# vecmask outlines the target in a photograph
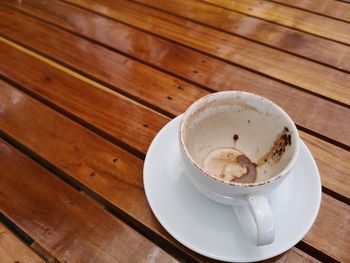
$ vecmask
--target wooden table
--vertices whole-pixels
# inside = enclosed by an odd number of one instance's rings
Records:
[[[43,262],[42,257],[50,262],[161,262],[187,261],[213,262],[191,251],[174,240],[159,224],[150,210],[144,194],[142,178],[143,161],[149,144],[160,129],[171,119],[180,114],[195,100],[211,92],[225,90],[243,90],[264,96],[274,101],[286,110],[297,124],[302,138],[314,155],[321,173],[323,188],[321,208],[316,222],[308,234],[293,248],[270,262],[350,262],[350,73],[350,5],[347,1],[327,0],[310,1],[294,0],[205,0],[201,1],[163,0],[67,0],[63,1],[47,0],[28,1],[0,0],[0,7],[0,172],[0,262]]]

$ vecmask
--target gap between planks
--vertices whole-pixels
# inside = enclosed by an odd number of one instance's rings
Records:
[[[153,108],[143,104],[113,90],[97,82],[74,71],[37,53],[22,46],[12,41],[0,36],[0,41],[13,47],[24,53],[44,62],[72,76],[77,79],[81,80],[97,88],[105,91],[115,96],[122,98],[122,99],[137,105],[147,110],[157,114],[169,120],[175,116],[170,113],[164,114],[160,112]],[[348,151],[350,150],[350,146],[328,137],[322,135],[318,133],[299,125],[297,125],[299,129],[307,133],[315,136],[321,139]],[[213,92],[213,90],[204,89],[210,92]]]
[[[227,10],[236,12],[246,16],[251,17],[267,22],[280,26],[298,31],[304,33],[318,37],[331,41],[348,46],[350,46],[350,44],[339,40],[332,39],[332,38],[321,35],[303,30],[292,26],[282,24],[269,19],[257,16],[253,14],[246,13],[243,11],[236,10],[229,7],[224,6],[219,4],[208,2],[204,0],[197,0],[206,3],[210,5],[222,8]],[[134,2],[138,0],[129,0],[131,1],[139,4],[141,3],[136,2]],[[62,1],[66,1],[64,0],[59,0]],[[275,3],[273,2],[272,2],[270,3]],[[341,21],[339,22],[344,22],[342,21]]]
[[[215,92],[218,91],[213,89],[179,74],[160,67],[146,60],[139,59],[133,55],[126,53],[100,41],[81,34],[72,30],[68,29],[24,10],[15,8],[16,7],[4,5],[5,6],[29,17],[69,33],[97,45],[141,63],[176,78],[191,84],[201,89],[211,92]],[[225,61],[225,62],[264,77],[281,83],[290,87],[323,99],[346,108],[350,108],[350,106],[334,99],[314,92],[295,85],[291,83],[284,82],[283,80],[275,79],[272,77],[260,72],[256,72],[252,69],[246,68],[238,64],[232,63],[229,61]],[[102,14],[99,14],[93,11],[80,6],[62,1],[67,4],[90,13],[97,14],[106,18],[136,29],[143,32],[172,43],[188,48],[192,50],[192,48],[187,46],[159,36],[146,31],[110,17],[106,17]],[[138,101],[142,104],[143,103],[149,107],[171,118],[175,117],[175,115],[165,110],[159,109],[156,105],[150,104],[144,101]],[[314,61],[313,59],[305,57],[306,59],[339,71],[347,72],[347,70],[343,70],[326,63]],[[336,145],[338,144],[337,140],[323,136],[322,138]],[[223,60],[220,58],[195,49],[193,50],[196,52],[202,53],[207,56],[213,57],[218,60]],[[304,58],[304,56],[285,51],[286,53],[294,55],[298,57]],[[339,147],[348,149],[346,145],[340,143]],[[79,73],[79,70],[73,67],[68,66],[66,67],[71,68]],[[34,52],[40,52],[32,49],[31,47],[26,47]],[[87,75],[88,78],[93,79],[95,78],[88,75]],[[50,58],[51,57],[43,53],[43,56],[46,56]],[[103,81],[97,79],[96,82]],[[19,42],[17,42],[21,45],[26,46]],[[15,42],[12,38],[8,38]],[[108,83],[104,85],[108,87]],[[65,63],[57,60],[60,63]],[[84,72],[79,74],[84,75]],[[56,61],[53,57],[52,60]],[[278,50],[280,48],[274,48]],[[251,40],[255,42],[257,41]],[[128,94],[132,97],[132,95]]]
[[[115,18],[115,17],[107,15],[74,3],[72,3],[68,0],[58,0],[64,3],[78,8],[83,10],[106,18],[136,29],[153,36],[183,47],[223,62],[229,64],[258,75],[265,78],[281,83],[290,87],[318,97],[346,108],[350,108],[350,104],[338,100],[318,93],[289,82],[284,80],[279,79],[273,76],[271,76],[263,72],[258,71],[249,67],[244,66],[235,62],[223,58],[191,46],[187,43],[179,42],[178,40],[174,40],[158,34],[128,22],[121,20]],[[132,0],[129,2],[134,2],[134,4],[141,5],[164,13],[165,11],[161,10],[157,10],[157,8],[150,6],[145,5]],[[231,11],[231,9],[227,9]],[[319,64],[322,65],[322,63]]]
[[[321,13],[313,11],[300,7],[285,3],[276,1],[274,0],[264,0],[266,1],[277,4],[292,8],[296,9],[310,13],[321,16],[332,19],[343,22],[348,23],[350,23],[350,22],[344,19],[339,18],[328,15]]]
[[[243,34],[239,34],[229,30],[207,23],[191,18],[163,9],[158,8],[158,7],[135,0],[130,0],[136,4],[143,5],[149,8],[151,8],[163,13],[183,19],[221,32],[227,34],[240,38],[244,39],[251,42],[277,50],[285,53],[291,55],[328,67],[332,69],[340,71],[344,73],[350,73],[350,71],[346,69],[342,69],[338,67],[315,59],[292,51],[263,42]],[[274,24],[278,26],[289,28],[283,25],[274,23],[274,22],[262,19],[258,17],[252,16],[248,14],[239,12],[240,11],[224,8],[226,7],[219,6],[215,4],[207,2],[203,2],[200,0],[204,4],[213,6],[233,12],[241,14],[241,15],[250,17],[270,23]],[[305,34],[308,34],[325,39],[325,37],[320,36],[311,34],[307,32],[301,31],[295,28],[290,28],[290,29],[301,32]],[[349,46],[350,44],[344,43],[337,43],[342,45]],[[331,39],[326,39],[334,42],[338,42]],[[67,3],[73,5],[73,3]],[[45,23],[49,23],[46,20]],[[62,0],[65,4],[64,0]],[[14,9],[18,11],[20,10]]]
[[[42,56],[41,55],[23,47],[14,42],[7,39],[1,36],[0,37],[0,41],[9,45],[21,51],[26,54],[38,59],[60,70],[74,77],[75,78],[85,82],[95,87],[111,94],[114,96],[120,97],[120,98],[143,108],[147,110],[162,116],[166,118],[171,119],[163,114],[132,99],[128,97],[113,90],[112,90],[105,86],[70,69]]]
[[[106,211],[126,224],[152,242],[177,259],[181,262],[200,262],[198,259],[190,254],[186,253],[175,245],[174,243],[170,242],[140,222],[100,196],[70,176],[65,174],[61,169],[56,167],[44,159],[12,137],[5,133],[0,128],[0,137],[11,146],[28,157],[34,162],[47,169],[50,173],[66,183],[68,185]],[[9,219],[3,215],[3,218],[7,225],[11,225],[20,239],[25,240],[26,243],[31,246],[34,251],[44,259],[55,259],[52,255],[43,248]],[[50,263],[56,263],[60,261],[47,261]],[[0,223],[2,218],[0,216]]]
[[[49,263],[59,263],[59,261],[41,246],[36,242],[26,233],[22,230],[14,223],[7,217],[2,213],[0,211],[0,223],[1,223],[15,236],[27,246],[31,251],[42,259]],[[1,135],[0,133],[0,138],[4,139]]]
[[[56,24],[50,21],[33,14],[29,12],[7,4],[8,3],[4,3],[5,6],[11,9],[49,25],[51,25],[55,27],[79,37],[117,53],[121,54],[139,62],[182,80],[190,83],[203,89],[213,92],[213,90],[190,79],[181,76],[166,69],[157,66],[147,61],[140,59],[101,42],[100,41],[83,35],[83,34],[75,32],[64,27]],[[285,53],[291,55],[307,60],[344,73],[350,73],[350,70],[340,68],[332,64],[320,61],[308,56],[272,45],[263,42],[247,36],[233,32],[228,30],[193,19],[184,16],[178,15],[169,11],[160,9],[153,6],[146,6],[168,14],[190,21],[221,32],[227,34],[244,39],[251,42],[277,50]],[[273,79],[277,81],[282,81],[268,75],[265,76],[264,74],[245,67],[239,64],[235,65],[248,71],[252,71],[256,74],[264,76],[264,77]],[[61,1],[64,3],[91,13],[96,13],[92,11],[94,10],[89,10],[71,3],[66,3],[65,1]],[[118,20],[114,20],[119,23],[124,24],[130,27],[136,28],[137,30],[144,31],[141,29],[130,25]],[[284,84],[294,87],[294,84],[287,82]],[[320,96],[320,94],[314,93],[310,93],[316,96]],[[310,91],[302,88],[305,93]],[[141,5],[145,3],[134,2]],[[203,2],[205,4],[211,5],[211,3]],[[334,103],[342,103],[335,100]],[[325,97],[325,99],[331,99],[332,98]],[[231,10],[232,13],[237,11]],[[167,41],[172,42],[171,40],[167,39]],[[182,45],[181,43],[177,43],[178,45]],[[112,18],[107,18],[112,20]],[[157,36],[160,38],[162,36]],[[104,15],[98,14],[102,16]]]

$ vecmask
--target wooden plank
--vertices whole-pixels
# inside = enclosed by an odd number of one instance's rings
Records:
[[[0,203],[1,211],[18,226],[58,259],[63,262],[93,262],[140,261],[154,260],[158,262],[175,262],[175,259],[128,226],[104,210],[43,168],[2,140],[0,140],[0,166],[2,173],[0,180]]]
[[[266,1],[254,0],[238,0],[234,1],[226,0],[201,0],[203,1],[217,5],[259,18],[289,27],[313,34],[337,41],[348,44],[350,44],[350,24],[307,12],[276,3]]]
[[[64,111],[78,117],[88,124],[92,123],[94,127],[103,133],[110,135],[112,140],[119,140],[119,142],[141,150],[144,154],[152,139],[158,131],[169,119],[163,117],[143,109],[120,99],[113,94],[108,93],[107,90],[101,90],[63,72],[4,43],[0,43],[0,61],[6,61],[6,63],[0,63],[0,72],[6,77],[15,81],[25,87],[25,89]],[[350,198],[350,182],[347,180],[349,168],[347,162],[349,155],[347,152],[326,142],[301,132],[302,138],[307,140],[320,166],[325,170],[324,185],[340,194]],[[316,116],[324,116],[324,128],[331,124],[331,120],[327,122],[330,116],[339,122],[339,127],[344,126],[344,134],[346,134],[346,128],[349,124],[346,118],[341,122],[341,114],[334,112],[338,115],[326,115],[322,108],[315,107],[320,111],[315,112]],[[305,118],[305,110],[309,113],[307,117],[314,117],[312,111],[305,107],[304,112],[298,113]],[[120,112],[138,112],[135,116],[127,115],[125,119],[121,116]],[[147,134],[142,139],[133,141],[135,131],[138,134]],[[187,105],[179,103],[178,107],[182,112],[186,110]],[[100,111],[106,104],[110,106],[108,111]],[[199,97],[188,95],[191,102]],[[338,164],[338,169],[332,169],[333,162]],[[292,108],[299,108],[298,104],[292,104]],[[281,98],[285,98],[284,101],[288,104],[288,98],[283,97],[281,93]],[[130,125],[130,119],[133,119],[133,125]],[[48,76],[51,81],[45,81]],[[89,102],[94,105],[89,105],[85,101]],[[66,94],[70,94],[68,100]],[[142,124],[142,123],[146,124],[145,128]],[[330,164],[328,160],[333,160]],[[84,93],[79,92],[83,89]],[[319,117],[313,118],[319,120]],[[143,130],[139,130],[142,126]],[[16,68],[16,71],[11,69]],[[315,103],[317,106],[317,99]]]
[[[37,15],[54,23],[96,39],[103,43],[128,54],[139,58],[159,68],[163,68],[180,76],[194,81],[215,91],[235,89],[243,90],[264,96],[274,101],[284,108],[299,125],[350,146],[350,138],[347,134],[349,129],[350,109],[346,108],[272,80],[260,76],[240,68],[161,39],[116,22],[70,6],[51,0],[49,5],[40,5],[27,9]],[[23,54],[18,54],[13,49],[4,46],[3,59],[8,62],[2,66],[3,73],[10,78],[21,79],[27,77],[21,71],[33,70],[32,67],[37,67],[37,62],[31,61]],[[197,98],[208,93],[196,87],[188,85],[186,89],[180,86],[176,95],[170,95],[173,100],[164,102],[162,98],[169,96],[167,90],[160,90],[152,95],[157,96],[152,100],[141,94],[143,100],[153,103],[157,99],[157,105],[175,115],[180,114],[186,108],[180,107],[173,107],[172,101],[181,101],[183,96]],[[74,17],[83,17],[89,21],[102,21],[94,26],[88,27],[82,26],[78,19],[70,19]],[[46,65],[36,69],[37,72],[43,72],[42,78],[53,74],[48,71]],[[139,45],[145,42],[153,43],[145,50],[144,45]],[[51,76],[52,79],[65,79],[67,76]],[[167,53],[160,61],[158,57],[161,52]],[[201,74],[193,74],[193,70],[197,70]],[[95,29],[103,33],[96,35]],[[95,70],[103,70],[103,65]],[[117,115],[113,114],[109,118],[113,119]],[[55,83],[47,83],[47,85],[54,86]],[[18,63],[24,60],[28,63]],[[17,67],[17,72],[11,69]],[[65,85],[71,85],[69,80]],[[26,81],[22,85],[27,86]],[[50,90],[56,90],[53,86]],[[29,8],[29,4],[24,6]],[[332,128],[337,125],[337,129]]]
[[[302,138],[314,156],[316,160],[318,166],[321,173],[323,186],[333,190],[335,192],[348,198],[350,198],[350,185],[349,180],[350,172],[350,151],[345,151],[336,146],[333,145],[306,133],[301,133]]]
[[[321,208],[317,220],[312,228],[303,240],[307,243],[312,243],[312,246],[326,254],[331,255],[340,262],[350,262],[350,220],[350,206],[335,199],[323,193]]]
[[[49,65],[23,53],[2,42],[0,44],[0,61],[6,61],[6,63],[1,63],[0,68],[1,74],[9,78],[13,78],[21,84],[29,88],[30,91],[47,100],[75,116],[87,122],[98,130],[106,134],[110,137],[114,137],[114,141],[121,141],[125,144],[144,153],[158,130],[167,122],[158,114],[148,110],[144,111],[140,105],[132,103],[118,94],[105,88],[81,81]],[[129,126],[130,120],[133,120],[133,126]],[[13,68],[15,65],[19,67],[14,72]],[[69,93],[69,99],[66,98]]]
[[[323,63],[348,71],[350,70],[350,58],[349,47],[326,39],[285,27],[281,26],[239,13],[203,2],[193,0],[189,1],[173,0],[169,0],[165,2],[161,0],[136,0],[136,1],[177,15],[189,19],[199,22],[236,35],[242,36],[249,39],[283,50]]]
[[[350,75],[324,66],[259,44],[185,20],[135,3],[121,0],[98,2],[90,0],[66,0],[69,2],[95,11],[158,35],[186,45],[201,51],[215,56],[231,63],[238,64],[242,66],[280,80],[300,87],[349,105],[350,103],[350,91],[349,87],[350,79]],[[203,72],[198,71],[193,74],[200,74]]]
[[[84,131],[80,126],[68,120],[24,94],[9,87],[5,84],[0,95],[0,103],[4,109],[3,117],[0,121],[0,126],[3,131],[40,156],[100,196],[154,231],[161,235],[166,236],[164,231],[155,220],[149,209],[142,189],[141,178],[142,163],[134,161],[130,156],[124,159],[125,164],[120,169],[126,169],[125,173],[114,171],[113,161],[115,157],[122,160],[125,153],[103,153],[105,147],[110,152],[116,152],[113,146],[88,132]],[[328,210],[320,214],[315,227],[317,233],[311,234],[306,242],[310,245],[337,259],[350,259],[347,250],[350,235],[346,235],[348,226],[345,222],[349,216],[349,212],[342,203],[331,197],[325,195],[321,210]],[[21,108],[15,107],[5,107],[6,103],[13,106],[12,101],[17,99],[21,102]],[[335,213],[341,218],[336,221],[328,218],[330,213]],[[320,167],[322,179],[327,178],[328,174]],[[338,246],[334,249],[337,239],[344,240]],[[129,170],[132,165],[136,170]],[[317,239],[313,239],[313,235],[317,235]],[[54,132],[63,130],[66,132]],[[116,180],[113,176],[118,176]],[[323,239],[322,243],[318,239]]]
[[[293,253],[289,253],[292,251],[287,251],[289,252],[285,254],[280,257],[275,258],[277,259],[271,260],[271,262],[280,263],[292,263],[296,262],[301,263],[321,262],[316,259],[312,257],[304,252],[296,248],[293,248]],[[263,261],[264,263],[266,262],[264,261]]]
[[[340,1],[330,0],[320,0],[316,1],[310,0],[273,0],[273,2],[278,2],[288,6],[295,7],[310,11],[316,13],[328,16],[345,21],[350,22],[350,8],[349,4]]]
[[[43,23],[14,11],[6,7],[0,6],[0,15],[2,18],[0,21],[0,31],[5,36],[17,39],[25,44],[69,65],[97,79],[110,85],[116,90],[128,95],[139,101],[143,102],[146,97],[150,100],[153,105],[157,105],[161,103],[171,109],[179,111],[178,104],[179,100],[190,105],[188,87],[193,86],[181,80],[164,73],[112,51],[94,44],[64,31],[50,27]],[[50,35],[50,42],[55,44],[49,45],[43,35]],[[178,86],[181,86],[185,91],[179,92]],[[202,96],[206,93],[198,91],[198,93]]]
[[[36,254],[25,244],[17,237],[7,228],[0,222],[0,256],[1,262],[15,262],[20,263],[18,262],[35,263],[44,263],[44,261]]]

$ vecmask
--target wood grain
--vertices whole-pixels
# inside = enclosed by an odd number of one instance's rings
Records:
[[[83,35],[94,39],[153,65],[158,68],[162,68],[216,91],[238,89],[258,94],[274,101],[286,110],[299,125],[350,146],[350,139],[348,135],[350,114],[350,109],[346,108],[272,80],[252,73],[248,71],[178,45],[116,22],[56,1],[49,1],[47,5],[43,4],[25,4],[21,5],[23,9],[51,22]],[[159,90],[154,94],[158,106],[176,115],[183,112],[185,108],[173,107],[172,101],[182,101],[184,96],[195,98],[208,94],[197,87],[188,85],[186,88],[181,86],[178,90],[179,95],[171,95],[172,100],[164,102],[163,97],[170,97],[167,91]],[[3,70],[9,78],[22,78],[20,71],[31,70],[32,64],[36,67],[37,62],[28,60],[23,54],[18,54],[10,48],[5,47],[4,60],[8,61],[4,66]],[[81,17],[90,21],[100,21],[89,28],[79,22]],[[41,66],[37,71],[47,71],[46,66]],[[144,95],[143,99],[151,103],[155,102]],[[105,71],[101,66],[95,70]],[[167,54],[159,59],[160,53]],[[28,62],[18,64],[24,59]],[[102,34],[95,34],[96,30]],[[11,71],[15,67],[19,70]],[[149,43],[146,47],[143,43]],[[195,70],[199,74],[193,74]],[[337,129],[332,128],[337,125]],[[43,74],[52,74],[48,72]]]
[[[336,146],[326,142],[316,137],[310,135],[306,133],[301,133],[301,137],[307,145],[316,160],[318,166],[321,173],[322,180],[322,184],[335,192],[348,198],[350,198],[350,184],[349,180],[350,172],[350,151],[345,151]]]
[[[350,104],[350,91],[348,83],[350,83],[350,76],[344,73],[324,66],[256,43],[222,32],[183,19],[140,5],[134,3],[121,0],[112,1],[108,0],[101,3],[89,0],[84,1],[78,0],[67,0],[67,2],[76,4],[132,25],[152,33],[183,44],[217,57],[231,63],[238,64],[242,66],[280,80],[333,99],[348,105]],[[196,74],[201,74],[198,70]]]
[[[1,42],[0,45],[0,61],[8,61],[0,64],[0,70],[1,74],[16,81],[27,88],[31,92],[57,106],[70,114],[83,120],[110,137],[114,137],[116,142],[121,141],[125,144],[141,152],[145,152],[156,133],[166,122],[160,115],[148,110],[144,111],[142,107],[118,96],[118,93],[109,91],[108,89],[99,88],[77,79],[39,60],[25,54]],[[133,125],[129,126],[130,120],[133,120]],[[15,72],[12,68],[16,68]]]
[[[348,71],[350,70],[350,55],[348,51],[348,46],[344,45],[322,38],[292,29],[274,24],[263,20],[248,16],[226,9],[195,0],[188,1],[174,0],[170,0],[165,2],[160,0],[134,0],[136,1],[177,15],[195,21],[214,27],[220,30],[237,35],[283,50],[323,63]]]
[[[13,80],[22,85],[24,89],[63,111],[78,117],[88,125],[92,125],[99,131],[110,136],[111,141],[116,141],[121,145],[126,144],[145,153],[145,152],[156,133],[170,120],[137,105],[132,104],[116,96],[117,94],[102,90],[65,73],[56,68],[51,66],[4,43],[0,43],[0,60],[7,63],[0,63],[0,73],[9,79]],[[323,177],[324,185],[344,196],[350,198],[350,183],[347,179],[349,169],[347,160],[350,156],[347,152],[315,137],[301,132],[302,139],[306,139],[319,165],[324,169]],[[324,117],[325,128],[332,122],[324,109],[316,107],[315,115],[307,108],[298,115],[308,121],[309,117],[318,121]],[[186,110],[187,104],[179,102],[178,108],[183,112]],[[348,123],[345,117],[343,122],[345,137]],[[187,98],[191,103],[199,97],[193,96]],[[333,115],[334,120],[340,121],[342,115],[338,114],[339,118]],[[337,169],[332,169],[333,163],[337,163]],[[290,108],[303,108],[296,104]],[[105,105],[109,105],[108,111],[103,110]],[[309,115],[305,116],[304,111],[309,111]],[[133,124],[130,123],[129,119],[133,119]],[[69,100],[65,94],[70,94]],[[291,103],[285,98],[285,103]],[[313,104],[308,103],[308,108]],[[16,67],[16,71],[11,70]],[[84,93],[79,92],[83,89]],[[328,160],[332,160],[331,164]]]
[[[1,262],[18,262],[35,263],[44,263],[44,261],[36,254],[25,244],[17,237],[6,227],[0,222],[0,256]]]
[[[345,43],[350,45],[350,24],[314,14],[301,10],[300,10],[276,3],[266,1],[254,0],[238,0],[234,1],[224,0],[201,0],[206,2],[211,3],[256,17],[282,25],[303,31],[330,39]]]
[[[63,262],[89,262],[130,261],[147,262],[147,260],[153,260],[157,262],[175,262],[176,260],[125,224],[104,210],[59,179],[2,140],[0,140],[0,166],[2,173],[0,180],[0,203],[1,211],[18,226],[58,259]]]
[[[288,252],[280,258],[275,261],[277,263],[293,263],[295,262],[302,263],[321,262],[300,250],[295,248],[293,248],[293,253]]]
[[[104,143],[102,147],[97,145],[102,139],[94,138],[91,133],[79,131],[80,126],[68,120],[24,94],[9,87],[5,84],[3,90],[7,91],[0,95],[0,105],[4,105],[3,117],[0,121],[0,126],[6,134],[17,140],[26,147],[57,167],[65,173],[96,193],[119,209],[125,212],[163,237],[167,235],[152,215],[147,205],[141,183],[141,177],[142,163],[124,158],[127,180],[119,171],[117,180],[113,178],[113,157],[122,158],[120,154],[104,154],[100,153],[106,145],[110,148],[109,143]],[[327,221],[328,227],[316,227],[318,237],[324,239],[321,243],[317,240],[310,238],[306,240],[311,246],[315,245],[327,254],[336,258],[349,259],[346,250],[350,236],[343,235],[347,225],[342,223],[348,219],[347,211],[342,211],[342,203],[330,197],[324,199],[321,209],[328,209],[329,205],[333,207],[332,213],[337,213],[342,221],[336,222],[328,219],[328,213],[320,214],[317,225],[324,225]],[[6,102],[12,102],[15,98],[19,99],[22,107],[6,107]],[[334,248],[334,243],[339,237],[345,242]],[[133,173],[129,168],[134,163],[138,165]],[[322,178],[328,177],[321,169]],[[53,132],[57,130],[67,131],[63,133]],[[51,147],[43,147],[48,144]]]
[[[190,104],[189,98],[192,85],[129,58],[85,40],[66,32],[46,25],[26,16],[5,7],[0,7],[0,16],[3,18],[0,22],[0,32],[4,32],[3,35],[16,39],[38,51],[42,52],[72,67],[89,75],[89,76],[109,85],[114,89],[128,95],[137,100],[143,102],[146,98],[154,105],[162,104],[166,110],[180,112],[178,105],[178,101],[187,102],[188,107]],[[44,35],[50,36],[50,46],[46,38],[42,37]],[[196,94],[203,96],[205,92],[196,91]],[[182,92],[179,92],[178,86],[183,88]]]
[[[288,6],[295,7],[310,11],[316,13],[328,16],[345,21],[350,22],[350,5],[344,2],[331,0],[320,0],[316,1],[310,0],[273,0],[273,2],[278,2]]]
[[[350,206],[335,199],[323,193],[321,208],[317,220],[312,228],[303,240],[308,243],[312,242],[312,246],[329,255],[331,255],[340,262],[350,262],[350,220]],[[328,244],[329,246],[325,251],[325,245]],[[324,234],[326,230],[328,233]]]

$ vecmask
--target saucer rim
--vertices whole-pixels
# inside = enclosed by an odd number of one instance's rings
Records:
[[[308,225],[303,227],[304,231],[301,231],[300,235],[299,235],[284,248],[262,256],[258,256],[250,259],[244,258],[223,257],[219,255],[200,250],[193,246],[188,242],[182,238],[178,237],[156,213],[155,205],[150,197],[150,195],[147,189],[148,182],[147,181],[148,176],[144,176],[147,174],[148,166],[151,165],[149,160],[151,152],[158,142],[159,138],[171,128],[171,125],[179,126],[184,114],[182,114],[171,120],[165,125],[161,129],[154,138],[151,143],[146,154],[143,171],[143,179],[144,189],[147,201],[150,207],[153,214],[161,225],[175,240],[189,249],[199,254],[207,257],[212,259],[219,260],[227,262],[254,262],[269,259],[279,255],[287,251],[295,246],[298,242],[304,238],[314,224],[317,218],[319,211],[321,203],[322,195],[322,186],[320,174],[315,160],[309,149],[301,138],[299,138],[300,142],[300,146],[298,156],[300,153],[300,151],[305,150],[307,155],[309,155],[311,160],[312,168],[315,172],[317,176],[318,191],[317,194],[317,207],[315,204],[313,215],[313,219],[309,221]],[[177,122],[179,124],[173,124]],[[293,172],[293,169],[290,171]]]

